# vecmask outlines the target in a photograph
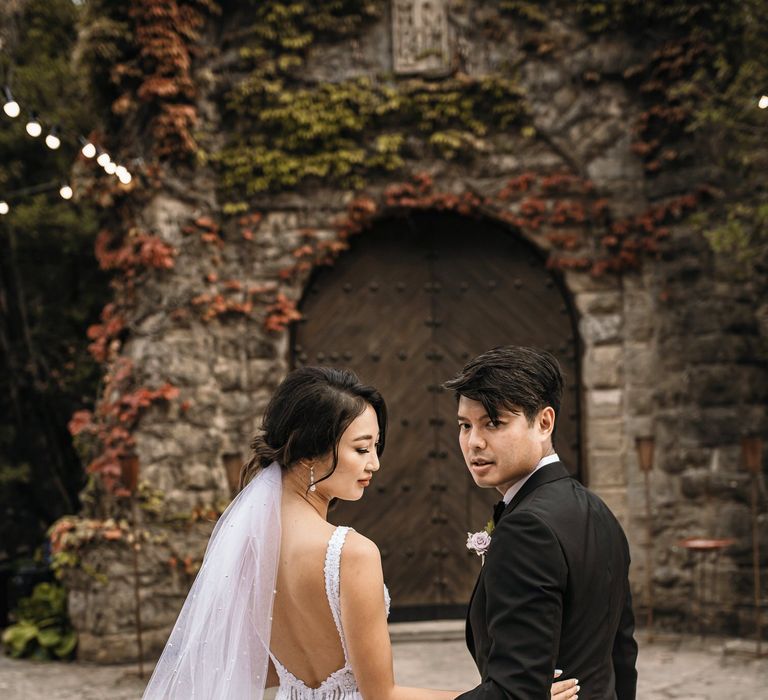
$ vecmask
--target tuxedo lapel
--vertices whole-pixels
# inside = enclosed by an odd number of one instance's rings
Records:
[[[472,605],[478,590],[483,573],[483,568],[482,565],[478,575],[467,607],[467,611],[465,627],[465,634],[467,646],[470,653],[474,658],[475,649],[473,632],[471,622],[471,613]]]
[[[570,478],[570,474],[561,462],[554,462],[538,469],[526,482],[521,489],[504,509],[499,520],[505,517],[509,512],[513,511],[526,496],[542,485],[564,478]],[[485,567],[482,567],[476,581],[467,609],[467,615],[465,632],[467,647],[474,659],[476,650],[471,620],[472,616],[471,611],[485,572]]]

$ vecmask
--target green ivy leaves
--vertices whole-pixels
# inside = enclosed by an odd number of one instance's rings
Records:
[[[2,637],[2,643],[13,658],[30,657],[40,659],[65,659],[71,657],[77,643],[77,636],[68,619],[65,589],[57,584],[41,583],[35,587],[31,597],[21,599],[15,614],[17,622],[4,630]]]

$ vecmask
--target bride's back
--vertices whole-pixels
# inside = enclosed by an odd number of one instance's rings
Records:
[[[330,674],[344,666],[345,662],[343,649],[327,597],[324,571],[328,543],[336,528],[318,517],[312,518],[296,511],[284,501],[282,519],[283,525],[274,604],[270,647],[273,654],[287,670],[311,687],[319,686]]]

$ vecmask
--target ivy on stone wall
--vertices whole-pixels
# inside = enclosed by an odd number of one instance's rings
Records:
[[[119,128],[125,142],[131,140],[134,146],[143,142],[147,134],[152,138],[148,148],[160,159],[188,159],[196,153],[197,146],[193,132],[197,122],[197,89],[192,76],[192,61],[199,52],[200,32],[209,16],[220,12],[215,0],[133,0],[127,3],[116,0],[88,0],[83,21],[85,30],[79,44],[78,62],[88,74],[106,111],[114,116],[107,124]]]
[[[765,39],[752,28],[764,11],[759,2],[688,2],[536,3],[507,0],[497,6],[505,21],[531,30],[530,41],[523,30],[521,46],[540,55],[552,50],[551,17],[578,24],[594,39],[619,32],[633,38],[641,60],[621,76],[628,89],[639,94],[646,107],[635,127],[634,150],[643,160],[649,181],[679,173],[679,187],[661,188],[667,194],[639,216],[616,219],[608,201],[572,172],[529,172],[514,178],[493,198],[453,202],[457,194],[410,190],[411,163],[470,160],[491,150],[494,140],[512,132],[536,138],[528,122],[526,99],[509,65],[486,77],[469,77],[456,68],[450,77],[432,80],[381,75],[333,79],[311,76],[311,57],[343,41],[347,45],[384,15],[384,1],[328,0],[313,3],[272,0],[243,4],[205,0],[138,0],[130,4],[96,0],[89,5],[81,56],[110,107],[113,120],[139,141],[149,133],[155,157],[161,161],[209,158],[219,173],[224,213],[258,217],[248,200],[261,193],[299,190],[322,184],[359,192],[369,185],[395,180],[373,208],[415,206],[483,208],[521,230],[546,240],[552,248],[551,266],[600,274],[637,267],[644,257],[659,255],[669,225],[709,202],[697,220],[716,246],[748,246],[761,230],[762,183],[738,190],[739,177],[727,177],[732,169],[749,182],[765,158],[755,146],[766,131],[755,119],[752,88],[766,72],[754,64]],[[220,280],[214,264],[226,242],[214,217],[202,216],[183,230],[211,247],[212,269],[200,269],[205,282],[190,306],[205,322],[230,314],[262,316],[268,329],[281,330],[296,317],[295,302],[276,286],[246,288],[237,280]],[[147,233],[137,233],[128,203],[121,204],[122,230],[99,238],[102,264],[120,272],[115,284],[123,299],[107,309],[92,330],[92,350],[105,360],[115,357],[125,328],[123,304],[141,269],[172,267],[176,251]],[[204,20],[222,12],[220,73],[208,76],[222,121],[223,138],[194,134],[199,96],[193,77],[193,60],[203,49]],[[320,261],[331,261],[346,244],[343,223],[335,240],[303,240],[294,253],[296,268],[282,271],[288,280]],[[719,168],[703,170],[701,152],[711,142]],[[736,209],[711,205],[738,192],[743,194]],[[242,239],[253,240],[258,221],[241,225]],[[705,218],[709,211],[726,221],[720,229]],[[158,184],[164,171],[152,165],[156,172]],[[133,191],[134,205],[144,196]]]
[[[371,176],[400,170],[407,159],[422,156],[447,158],[467,157],[484,148],[482,138],[492,130],[504,130],[523,122],[525,113],[523,97],[515,82],[499,75],[479,79],[458,77],[438,82],[411,80],[396,82],[359,78],[341,82],[277,89],[261,84],[257,90],[249,79],[230,91],[228,104],[233,140],[215,159],[222,165],[222,187],[228,197],[293,188],[310,181],[361,189]]]
[[[648,106],[636,128],[635,151],[643,158],[649,176],[677,170],[687,175],[710,162],[710,176],[717,188],[706,209],[700,210],[692,221],[712,243],[714,250],[735,262],[747,276],[766,269],[768,261],[767,191],[764,174],[768,163],[765,141],[768,134],[766,113],[756,108],[757,98],[768,86],[768,65],[763,58],[768,52],[768,5],[761,0],[701,0],[644,2],[640,0],[623,0],[613,3],[576,2],[576,6],[587,29],[594,34],[622,31],[648,50],[646,61],[629,69],[625,75],[628,86],[639,91]]]
[[[524,121],[525,108],[522,94],[509,76],[491,76],[476,80],[460,74],[443,81],[399,80],[384,76],[309,82],[302,72],[312,48],[343,40],[349,41],[384,13],[384,2],[327,0],[315,3],[267,1],[254,4],[248,27],[230,33],[229,40],[238,42],[241,76],[224,93],[224,123],[229,143],[211,156],[221,172],[225,214],[247,211],[246,197],[262,192],[286,190],[313,183],[360,189],[372,178],[403,170],[407,160],[431,155],[448,159],[470,156],[485,147],[483,138],[491,129],[504,130]]]

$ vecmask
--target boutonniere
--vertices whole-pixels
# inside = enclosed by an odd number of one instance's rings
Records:
[[[491,535],[494,529],[494,524],[492,519],[490,519],[483,530],[473,533],[468,532],[466,547],[482,558],[480,563],[484,564],[485,555],[489,548],[491,541]]]

